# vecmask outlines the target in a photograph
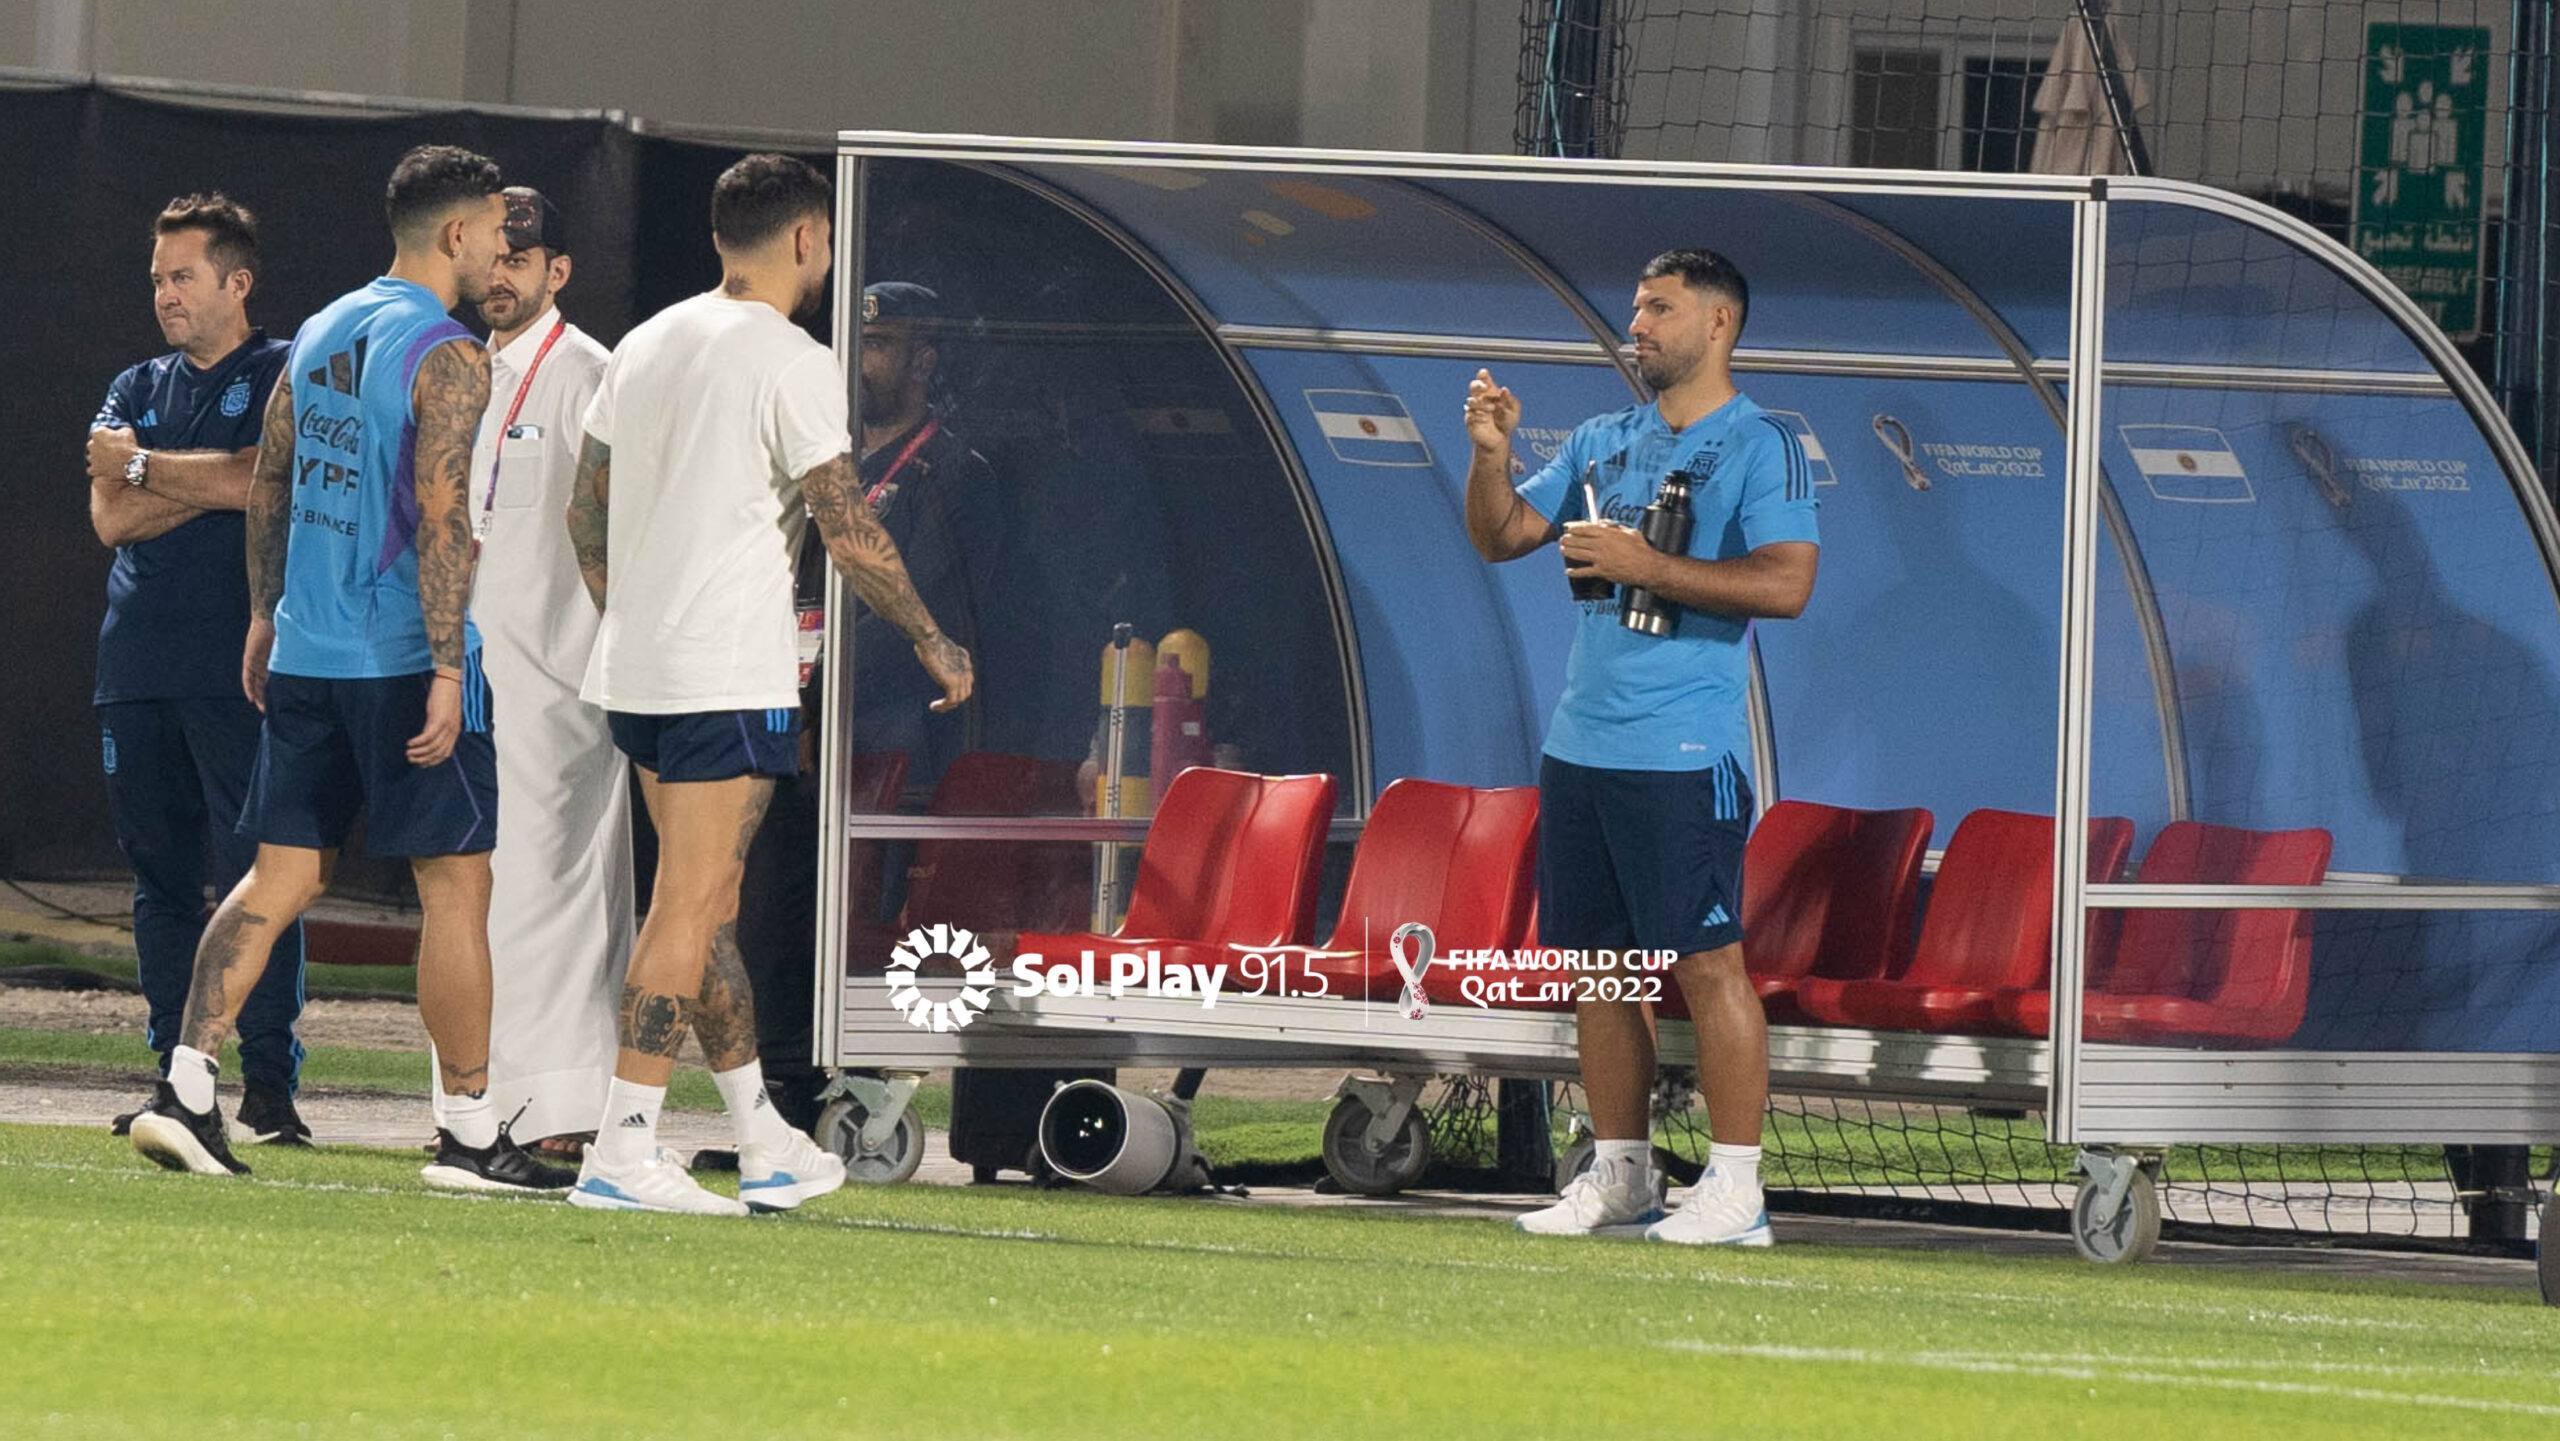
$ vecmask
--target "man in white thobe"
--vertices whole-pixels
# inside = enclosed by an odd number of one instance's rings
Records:
[[[482,543],[472,604],[495,706],[505,714],[496,754],[501,811],[489,924],[493,963],[489,1096],[520,1142],[583,1136],[601,1111],[617,1052],[615,1008],[634,937],[634,881],[627,765],[612,743],[605,716],[578,696],[598,624],[563,526],[585,413],[607,363],[608,350],[561,317],[553,301],[572,271],[559,212],[536,190],[507,189],[507,247],[479,313],[490,329],[491,395],[472,459],[472,519]]]

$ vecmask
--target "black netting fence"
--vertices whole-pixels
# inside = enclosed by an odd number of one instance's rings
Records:
[[[2560,470],[2560,412],[2542,401],[2560,359],[2550,168],[2554,143],[2551,7],[2543,0],[1668,0],[1524,0],[1516,145],[1526,153],[1703,161],[2053,173],[2145,173],[2207,184],[2260,200],[2308,221],[2371,259],[2456,339],[2535,452],[2546,480]]]

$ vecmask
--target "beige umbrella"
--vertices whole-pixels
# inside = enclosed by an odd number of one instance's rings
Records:
[[[2088,39],[2087,27],[2076,20],[2064,27],[2030,105],[2039,119],[2030,170],[2036,173],[2082,175],[2120,174],[2126,169],[2122,144],[2109,113],[2104,82]],[[2132,60],[2133,49],[2119,16],[2110,16],[2107,21],[2131,109],[2137,114],[2147,102],[2147,85]]]

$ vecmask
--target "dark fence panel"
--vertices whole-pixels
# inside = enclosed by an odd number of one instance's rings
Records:
[[[95,645],[111,556],[88,526],[83,448],[88,423],[117,372],[165,349],[152,317],[147,276],[152,218],[173,195],[220,188],[259,214],[265,265],[250,303],[251,321],[283,339],[325,302],[381,273],[392,250],[381,212],[382,187],[397,157],[415,143],[454,143],[491,155],[513,182],[538,186],[558,204],[572,229],[575,270],[561,303],[568,318],[611,346],[641,317],[717,279],[707,228],[709,183],[738,151],[640,135],[603,118],[542,118],[473,112],[311,113],[73,86],[0,91],[0,194],[10,198],[0,233],[0,293],[12,297],[11,340],[0,357],[0,614],[9,622],[0,690],[0,875],[71,878],[122,871],[106,816],[92,695]],[[397,894],[406,884],[399,868],[352,863],[341,882],[355,890]]]

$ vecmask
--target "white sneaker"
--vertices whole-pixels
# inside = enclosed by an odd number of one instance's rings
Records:
[[[1711,1166],[1689,1193],[1677,1211],[1646,1229],[1645,1239],[1685,1244],[1766,1247],[1774,1245],[1762,1188],[1756,1181],[1740,1181]]]
[[[1648,1162],[1613,1159],[1597,1162],[1569,1182],[1556,1204],[1518,1217],[1514,1224],[1520,1231],[1545,1235],[1587,1235],[1629,1231],[1664,1217],[1659,1198],[1662,1177]]]
[[[821,1147],[803,1132],[789,1129],[787,1142],[777,1145],[750,1144],[739,1149],[740,1198],[751,1211],[761,1212],[784,1211],[840,1188],[848,1178],[843,1158]]]
[[[572,1205],[587,1209],[737,1216],[748,1214],[744,1203],[706,1190],[662,1151],[632,1167],[616,1168],[601,1164],[596,1147],[590,1146],[584,1159],[579,1176],[567,1199]]]

